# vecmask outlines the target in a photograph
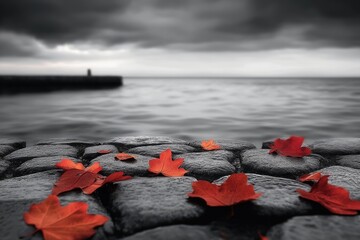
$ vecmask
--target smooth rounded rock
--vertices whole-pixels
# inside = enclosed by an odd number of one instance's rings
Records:
[[[327,139],[314,141],[309,147],[312,149],[313,153],[316,153],[322,155],[341,155],[356,154],[360,154],[360,138],[334,138],[330,139]]]
[[[360,216],[336,216],[332,215],[328,216],[318,216],[301,216],[295,217],[289,220],[284,223],[277,225],[271,229],[267,236],[269,239],[284,240],[330,240],[338,240],[342,239],[351,240],[356,240],[360,239]]]
[[[263,149],[255,149],[246,151],[241,155],[241,166],[244,172],[249,172],[268,175],[282,177],[292,178],[294,179],[302,175],[319,169],[323,167],[327,164],[327,160],[324,159],[320,156],[313,156],[313,155],[300,158],[284,157],[279,155],[273,154],[268,154],[269,150]]]
[[[180,166],[184,168],[188,171],[187,176],[192,176],[198,179],[202,179],[212,181],[223,176],[230,175],[236,171],[235,167],[230,163],[235,159],[235,155],[231,152],[222,150],[218,151],[214,151],[193,153],[189,153],[177,155],[174,156],[174,159],[180,158],[184,158],[184,163]]]
[[[14,170],[14,175],[17,176],[25,175],[33,173],[56,169],[56,163],[60,162],[63,158],[69,159],[75,162],[81,162],[81,160],[74,158],[66,156],[52,156],[50,157],[45,157],[35,158],[27,161],[23,163],[18,167]]]
[[[96,146],[93,146],[85,148],[84,153],[82,158],[85,160],[90,160],[102,155],[104,154],[99,153],[99,151],[104,150],[110,151],[110,153],[118,153],[118,149],[113,145],[100,145]]]
[[[67,156],[76,158],[78,156],[78,152],[79,152],[76,148],[68,145],[36,145],[38,146],[33,146],[17,150],[8,155],[4,157],[4,159],[9,161],[13,164],[14,163],[20,163],[30,159],[39,157],[60,156]]]
[[[105,175],[109,175],[114,172],[118,171],[122,171],[123,172],[127,175],[134,176],[144,176],[153,175],[148,171],[149,165],[148,161],[154,158],[150,156],[145,156],[136,154],[132,154],[135,158],[136,159],[125,160],[127,161],[122,161],[118,160],[115,158],[116,154],[106,154],[101,156],[100,156],[92,160],[90,164],[92,164],[96,162],[99,162],[102,167],[103,168],[101,172]]]
[[[115,225],[118,231],[126,235],[139,231],[164,225],[179,223],[185,223],[193,221],[200,218],[204,213],[204,208],[188,201],[187,194],[192,191],[192,183],[196,179],[189,177],[181,177],[175,178],[165,177],[143,178],[138,177],[129,180],[116,183],[116,189],[109,197],[109,203]]]
[[[2,178],[8,169],[10,165],[8,161],[3,161],[5,160],[0,159],[0,178]]]
[[[196,149],[190,146],[181,144],[166,144],[162,145],[154,145],[138,147],[129,149],[127,152],[130,153],[135,153],[135,154],[151,156],[157,158],[159,157],[160,153],[166,150],[167,149],[171,149],[173,155],[178,154],[187,153],[196,151]]]
[[[0,145],[8,145],[14,147],[16,149],[25,148],[26,146],[26,141],[18,139],[12,138],[0,138]]]
[[[99,142],[86,140],[81,139],[65,138],[52,138],[50,139],[46,139],[38,142],[36,145],[67,145],[75,147],[79,149],[83,149],[87,147],[98,145],[100,144]]]
[[[131,136],[129,137],[118,137],[104,142],[104,144],[109,144],[117,146],[120,150],[124,151],[131,148],[142,146],[152,145],[169,144],[187,144],[187,142],[183,140],[179,139],[162,136]]]
[[[243,151],[256,148],[257,147],[253,144],[249,142],[241,140],[233,140],[223,139],[219,139],[214,141],[221,147],[221,150],[225,150],[235,152],[243,152]],[[194,141],[196,142],[191,142],[190,145],[197,148],[202,150],[201,143],[203,141]]]
[[[307,201],[300,199],[296,189],[302,189],[309,191],[311,187],[306,184],[291,179],[255,174],[246,174],[248,177],[248,182],[254,185],[255,192],[263,193],[258,199],[251,201],[251,204],[245,206],[245,209],[240,209],[248,211],[248,214],[253,216],[268,217],[287,218],[292,216],[309,214],[315,212],[317,207]],[[213,182],[216,184],[222,184],[228,177],[223,177]]]
[[[358,169],[360,169],[360,155],[343,155],[341,156],[337,156],[335,162],[336,160],[336,164],[341,166],[353,168]]]
[[[128,237],[123,238],[123,240],[146,240],[150,239],[155,240],[188,240],[192,239],[201,240],[219,240],[220,236],[212,231],[209,226],[203,226],[181,225],[170,226],[160,227],[144,231],[133,235]]]
[[[9,154],[15,150],[15,148],[9,145],[0,145],[0,158],[1,158]]]
[[[60,175],[58,171],[55,170],[32,174],[20,177],[17,177],[0,181],[0,232],[2,233],[1,240],[12,240],[17,239],[22,235],[32,232],[35,229],[25,224],[23,220],[23,213],[29,210],[31,204],[38,203],[46,199],[51,192],[53,185]],[[100,203],[93,196],[84,194],[79,191],[71,191],[73,192],[64,193],[59,196],[62,206],[71,202],[81,201],[86,202],[89,206],[88,212],[94,214],[101,214],[109,217],[107,213]],[[104,226],[97,228],[95,236],[91,239],[107,239],[114,234],[113,222],[110,220]],[[30,239],[42,239],[40,233]]]

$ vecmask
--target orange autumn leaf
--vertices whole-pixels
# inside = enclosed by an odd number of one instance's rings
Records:
[[[104,149],[102,150],[97,151],[97,153],[101,154],[105,154],[112,153],[112,150]]]
[[[270,149],[269,154],[276,153],[282,156],[291,157],[302,157],[307,156],[311,154],[311,149],[307,147],[301,147],[304,141],[303,137],[296,136],[292,136],[289,138],[284,140],[279,138],[276,139],[273,144],[270,145]]]
[[[57,195],[64,192],[70,191],[74,189],[80,189],[86,194],[92,194],[93,192],[107,183],[120,181],[127,180],[131,178],[130,176],[124,176],[124,172],[117,172],[113,173],[107,177],[97,174],[103,169],[97,161],[92,165],[82,170],[75,168],[76,166],[68,162],[68,159],[65,159],[65,164],[63,160],[55,166],[62,167],[65,171],[54,185],[52,192],[52,194]],[[70,166],[74,166],[72,170]]]
[[[76,163],[69,159],[62,159],[61,162],[56,163],[56,167],[60,168],[64,170],[75,169],[82,170],[86,169],[85,168],[82,163]]]
[[[129,154],[125,153],[120,153],[116,154],[115,158],[121,161],[129,160],[131,159],[135,159],[135,157]]]
[[[217,143],[212,139],[208,140],[203,140],[201,144],[202,148],[205,150],[211,151],[212,150],[217,150],[221,148],[219,147],[221,146],[217,145]]]
[[[322,176],[319,181],[314,184],[309,192],[302,189],[297,189],[297,191],[300,195],[301,198],[307,199],[316,202],[320,204],[326,208],[331,212],[335,214],[344,215],[356,215],[358,210],[360,212],[360,201],[350,199],[350,195],[348,190],[344,188],[337,186],[329,184],[328,181],[329,176]]]
[[[87,212],[88,208],[88,204],[83,202],[73,202],[65,206],[61,206],[58,197],[54,195],[50,195],[48,198],[41,202],[36,204],[32,204],[29,211],[24,214],[24,219],[27,224],[36,226],[37,231],[41,231],[45,240],[77,240],[86,239],[95,234],[94,228],[102,225],[108,221],[108,218],[102,215],[88,214]]]
[[[255,193],[253,185],[247,183],[247,176],[243,173],[236,173],[229,176],[227,180],[221,185],[213,184],[209,182],[204,180],[200,180],[192,183],[193,192],[188,194],[189,197],[201,198],[205,201],[208,206],[229,206],[243,202],[254,200],[260,197],[262,193]]]
[[[149,161],[149,166],[148,171],[149,171],[156,174],[161,174],[168,177],[173,177],[184,176],[184,174],[188,172],[184,168],[180,168],[180,167],[184,160],[183,158],[172,160],[172,153],[170,149],[167,149],[160,154],[160,158],[158,159],[153,159]]]
[[[302,182],[314,181],[315,182],[319,181],[322,176],[323,175],[319,172],[315,172],[315,173],[306,174],[299,177],[298,180]]]

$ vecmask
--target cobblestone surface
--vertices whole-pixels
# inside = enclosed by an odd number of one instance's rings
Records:
[[[56,170],[55,164],[65,157],[87,165],[99,162],[103,169],[100,173],[106,176],[116,171],[122,171],[135,178],[106,186],[87,196],[78,190],[60,194],[61,203],[66,204],[73,201],[83,201],[89,204],[89,212],[108,216],[111,220],[98,229],[92,239],[124,239],[128,240],[163,239],[235,239],[254,240],[259,239],[258,231],[268,236],[272,240],[314,239],[319,240],[345,239],[356,240],[360,239],[359,216],[340,216],[332,215],[318,204],[301,199],[295,190],[299,188],[309,191],[310,185],[295,180],[303,174],[319,171],[330,176],[329,183],[348,188],[351,198],[360,200],[360,138],[348,138],[321,140],[309,144],[315,154],[302,158],[289,158],[269,154],[267,149],[256,149],[253,144],[245,141],[215,139],[222,149],[214,151],[203,151],[200,141],[191,142],[167,137],[120,137],[105,141],[90,141],[74,139],[54,139],[44,140],[33,146],[26,146],[26,141],[15,139],[0,139],[0,231],[2,240],[13,240],[34,230],[23,222],[23,213],[27,211],[30,205],[44,200],[50,193],[62,170]],[[187,194],[192,191],[192,182],[199,180],[207,180],[219,184],[225,181],[228,176],[236,172],[244,172],[257,192],[263,193],[260,198],[251,202],[239,204],[233,207],[207,207],[201,199],[189,199]],[[184,177],[170,178],[148,172],[149,160],[156,158],[168,147],[173,151],[173,158],[184,158],[183,168],[189,171]],[[125,152],[133,155],[134,159],[123,161],[116,160],[115,155],[119,152]],[[41,233],[37,233],[30,239],[42,239]],[[273,140],[266,140],[262,147],[267,148]],[[100,150],[109,150],[111,153],[99,153]]]

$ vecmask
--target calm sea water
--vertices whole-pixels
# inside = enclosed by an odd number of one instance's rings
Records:
[[[117,136],[161,135],[177,137],[188,140],[213,138],[240,139],[251,141],[259,145],[261,141],[277,137],[295,134],[305,136],[307,140],[331,137],[360,137],[360,79],[209,79],[147,79],[125,78],[123,87],[117,89],[92,91],[69,91],[35,94],[25,94],[0,96],[0,137],[17,137],[25,139],[32,143],[42,139],[57,137],[76,137],[101,140]]]

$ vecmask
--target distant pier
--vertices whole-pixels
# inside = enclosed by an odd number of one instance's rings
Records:
[[[0,94],[14,93],[29,92],[44,92],[62,90],[103,89],[119,87],[123,85],[123,80],[121,76],[92,76],[89,69],[87,76],[36,76],[14,75],[0,75]]]

